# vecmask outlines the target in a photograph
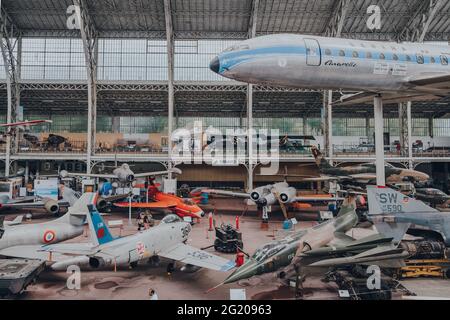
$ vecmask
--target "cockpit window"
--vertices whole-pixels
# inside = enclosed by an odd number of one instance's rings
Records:
[[[183,200],[185,204],[190,205],[194,205],[195,203],[190,199],[185,199]]]
[[[281,241],[277,241],[269,243],[260,248],[254,253],[253,258],[258,262],[259,262],[268,258],[274,255],[284,249],[287,245],[285,240],[279,240]]]
[[[166,216],[161,220],[161,223],[165,223],[166,224],[179,222],[183,221],[176,215],[174,214],[170,214]]]

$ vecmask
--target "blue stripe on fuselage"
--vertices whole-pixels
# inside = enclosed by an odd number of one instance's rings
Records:
[[[243,50],[232,52],[224,52],[219,55],[220,63],[220,73],[226,70],[230,70],[235,67],[243,63],[255,60],[272,55],[288,56],[293,55],[306,55],[306,48],[303,46],[274,46],[270,47],[265,47],[247,50]],[[381,62],[385,61],[394,62],[400,62],[418,64],[416,54],[410,53],[396,53],[389,51],[383,52],[376,50],[353,50],[348,48],[344,49],[340,48],[330,48],[326,46],[323,46],[321,51],[323,59],[331,58],[369,60],[375,60]],[[445,66],[441,64],[440,57],[428,55],[422,55],[424,58],[424,64],[435,64]],[[325,49],[331,50],[332,56],[324,54]],[[345,57],[338,55],[342,49],[345,53]],[[370,52],[373,57],[369,58],[366,57],[367,52]],[[355,51],[358,53],[358,57],[352,57]],[[383,53],[385,57],[384,59],[380,59],[381,53]],[[435,58],[435,63],[431,62],[431,57]],[[394,59],[394,54],[397,55],[397,60]],[[407,56],[408,54],[411,60],[407,60]]]

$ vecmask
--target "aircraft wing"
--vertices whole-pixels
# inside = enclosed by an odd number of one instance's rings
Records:
[[[97,251],[92,243],[58,243],[52,245],[40,246],[38,250],[40,252],[46,252],[47,257],[49,252],[62,254],[65,255],[90,255],[96,253]]]
[[[366,250],[358,254],[351,256],[347,256],[335,258],[320,260],[309,265],[313,267],[331,267],[343,265],[356,264],[362,264],[373,263],[379,265],[378,261],[384,261],[389,260],[391,265],[395,261],[399,262],[396,264],[402,266],[402,260],[407,258],[410,254],[402,249],[398,247],[391,244],[387,244],[385,245],[379,245],[374,248]]]
[[[228,260],[218,256],[211,254],[207,252],[182,243],[180,243],[165,250],[158,253],[159,256],[174,260],[180,261],[180,262],[204,268],[206,268],[218,271],[227,271],[235,267],[235,262],[232,260]]]
[[[20,225],[22,223],[23,219],[23,215],[21,215],[17,216],[14,220],[10,221],[4,221],[4,225],[7,226],[13,226]]]
[[[323,196],[318,195],[316,196],[299,196],[294,198],[292,202],[322,202],[341,201],[345,199],[340,197],[336,197],[328,196],[329,195]]]
[[[34,202],[12,203],[0,204],[0,207],[4,208],[21,209],[27,209],[42,208],[46,205],[44,201],[36,201]],[[56,202],[61,206],[67,207],[71,204],[64,200]]]
[[[230,191],[213,189],[203,189],[202,192],[210,194],[221,195],[234,197],[249,198],[250,198],[250,195],[247,193]]]
[[[38,250],[43,246],[39,245],[17,245],[19,246],[14,246],[6,248],[0,250],[0,256],[18,258],[29,259],[48,260],[49,255],[48,252],[42,252]]]
[[[162,209],[175,207],[178,205],[174,202],[166,201],[158,201],[156,202],[140,202],[142,203],[136,202],[131,202],[131,208],[156,209]],[[118,203],[114,203],[115,206],[123,208],[129,208],[130,204],[129,202],[120,202]]]
[[[417,90],[421,90],[431,92],[438,94],[447,95],[450,91],[450,74],[446,73],[436,73],[432,74],[425,74],[414,77],[408,80],[411,85],[415,85]]]
[[[118,177],[116,175],[112,174],[96,174],[78,173],[72,173],[68,172],[61,176],[66,177],[78,177],[82,176],[83,177],[94,178],[113,179],[118,179]]]
[[[180,169],[176,168],[171,168],[173,169],[162,171],[149,172],[139,173],[135,173],[134,176],[135,178],[139,178],[152,176],[156,176],[165,175],[170,173],[181,174],[182,172]]]
[[[6,124],[0,124],[0,127],[6,127],[23,126],[28,126],[35,125],[43,123],[52,123],[52,120],[33,120],[31,121],[25,121],[12,123]]]
[[[383,104],[391,104],[404,102],[409,101],[428,101],[432,100],[441,99],[446,93],[438,90],[428,89],[428,91],[426,87],[416,87],[415,90],[420,90],[422,91],[406,92],[361,92],[353,94],[344,95],[337,101],[333,102],[333,105],[338,105],[342,106],[345,105],[368,104],[373,104],[373,100],[376,95],[381,94],[383,99]]]

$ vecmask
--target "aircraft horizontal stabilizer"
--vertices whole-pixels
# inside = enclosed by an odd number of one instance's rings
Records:
[[[235,262],[232,260],[227,260],[221,257],[211,254],[207,252],[190,246],[185,244],[180,243],[165,250],[158,253],[159,256],[170,259],[182,262],[182,263],[187,264],[218,271],[227,271],[235,267]]]

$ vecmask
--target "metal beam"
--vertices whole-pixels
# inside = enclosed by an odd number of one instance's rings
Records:
[[[333,156],[332,131],[332,101],[333,91],[329,90],[324,92],[323,99],[323,118],[322,123],[324,139],[324,148],[331,162],[333,162],[332,158]],[[333,9],[329,22],[324,33],[325,36],[332,37],[339,37],[341,36],[345,20],[346,19],[350,4],[350,0],[336,0]]]
[[[442,8],[446,1],[444,0],[424,0],[426,1],[421,1],[414,14],[412,18],[408,19],[407,24],[403,28],[401,32],[397,35],[396,40],[399,42],[404,41],[419,42],[423,42],[429,30],[430,25],[433,21],[435,17],[437,12]]]
[[[14,52],[16,47],[20,55],[20,45],[21,39],[20,34],[12,20],[5,10],[1,1],[0,1],[0,25],[1,49],[5,70],[7,93],[7,123],[11,123],[16,121],[20,104],[20,59],[17,58]],[[6,137],[5,177],[10,174],[10,163],[11,153],[16,149],[17,131],[13,129],[10,129]],[[19,33],[19,37],[12,38]]]
[[[329,22],[325,30],[324,35],[330,37],[340,37],[342,32],[343,27],[348,11],[350,4],[350,0],[336,0],[330,18]]]
[[[86,0],[73,0],[73,2],[78,19],[85,56],[85,61],[87,70],[88,92],[88,116],[87,139],[87,173],[90,173],[92,164],[91,157],[95,152],[97,108],[97,72],[98,50],[98,34],[94,23],[90,15]]]
[[[172,140],[171,138],[173,130],[174,120],[175,100],[174,93],[175,95],[174,82],[174,34],[172,18],[171,0],[164,0],[164,9],[166,33],[167,48],[168,64],[168,70],[167,68],[168,76],[168,155],[169,159],[168,164],[168,169],[171,169],[173,167],[172,156]],[[172,179],[172,174],[169,172],[169,179]]]

